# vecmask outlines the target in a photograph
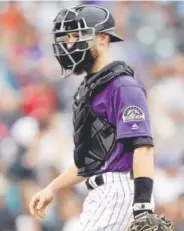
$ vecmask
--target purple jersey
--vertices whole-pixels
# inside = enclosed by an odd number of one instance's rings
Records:
[[[143,88],[136,79],[129,76],[121,76],[116,78],[101,92],[94,98],[92,105],[93,110],[95,111],[97,115],[103,116],[107,117],[108,121],[113,124],[116,128],[116,141],[114,149],[112,153],[102,169],[96,172],[96,174],[107,172],[126,172],[132,170],[133,158],[133,151],[129,151],[125,150],[125,146],[122,141],[120,143],[120,139],[127,138],[143,136],[147,136],[151,137],[150,119],[146,99],[145,92]]]

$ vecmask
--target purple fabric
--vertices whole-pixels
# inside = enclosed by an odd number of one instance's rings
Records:
[[[107,172],[109,171],[114,172],[124,172],[131,171],[132,167],[133,153],[129,152],[125,153],[123,144],[118,140],[125,138],[131,137],[146,136],[151,136],[150,121],[146,99],[144,89],[140,85],[138,81],[130,76],[120,76],[114,80],[101,92],[94,99],[92,105],[93,110],[100,116],[106,116],[109,122],[116,126],[116,142],[115,147],[110,157],[103,168],[95,174]],[[139,120],[130,119],[129,122],[125,120],[127,114],[124,112],[126,112],[131,105],[136,109],[141,111],[143,118]]]

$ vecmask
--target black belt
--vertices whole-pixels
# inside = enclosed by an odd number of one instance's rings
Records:
[[[97,175],[94,179],[95,182],[97,186],[100,186],[104,184],[104,182],[103,175]],[[87,187],[88,191],[89,190],[95,189],[94,188],[89,181],[89,178],[88,178],[85,183]],[[131,180],[135,179],[133,177],[133,173],[131,170],[130,175]]]
[[[104,184],[104,180],[102,175],[98,175],[100,176],[96,176],[94,180],[97,186],[100,186]],[[88,190],[91,190],[95,188],[89,183],[89,179],[87,179],[85,183],[86,185]]]

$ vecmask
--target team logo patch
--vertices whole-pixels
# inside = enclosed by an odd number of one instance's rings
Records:
[[[130,106],[129,106],[126,108],[125,108],[122,118],[124,122],[140,121],[146,120],[145,119],[145,115],[143,111],[140,107],[132,105]]]

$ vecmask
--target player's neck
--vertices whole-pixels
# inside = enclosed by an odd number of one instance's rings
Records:
[[[91,70],[91,73],[96,73],[98,72],[106,66],[112,62],[112,61],[108,52],[105,52],[99,56],[96,60]]]

